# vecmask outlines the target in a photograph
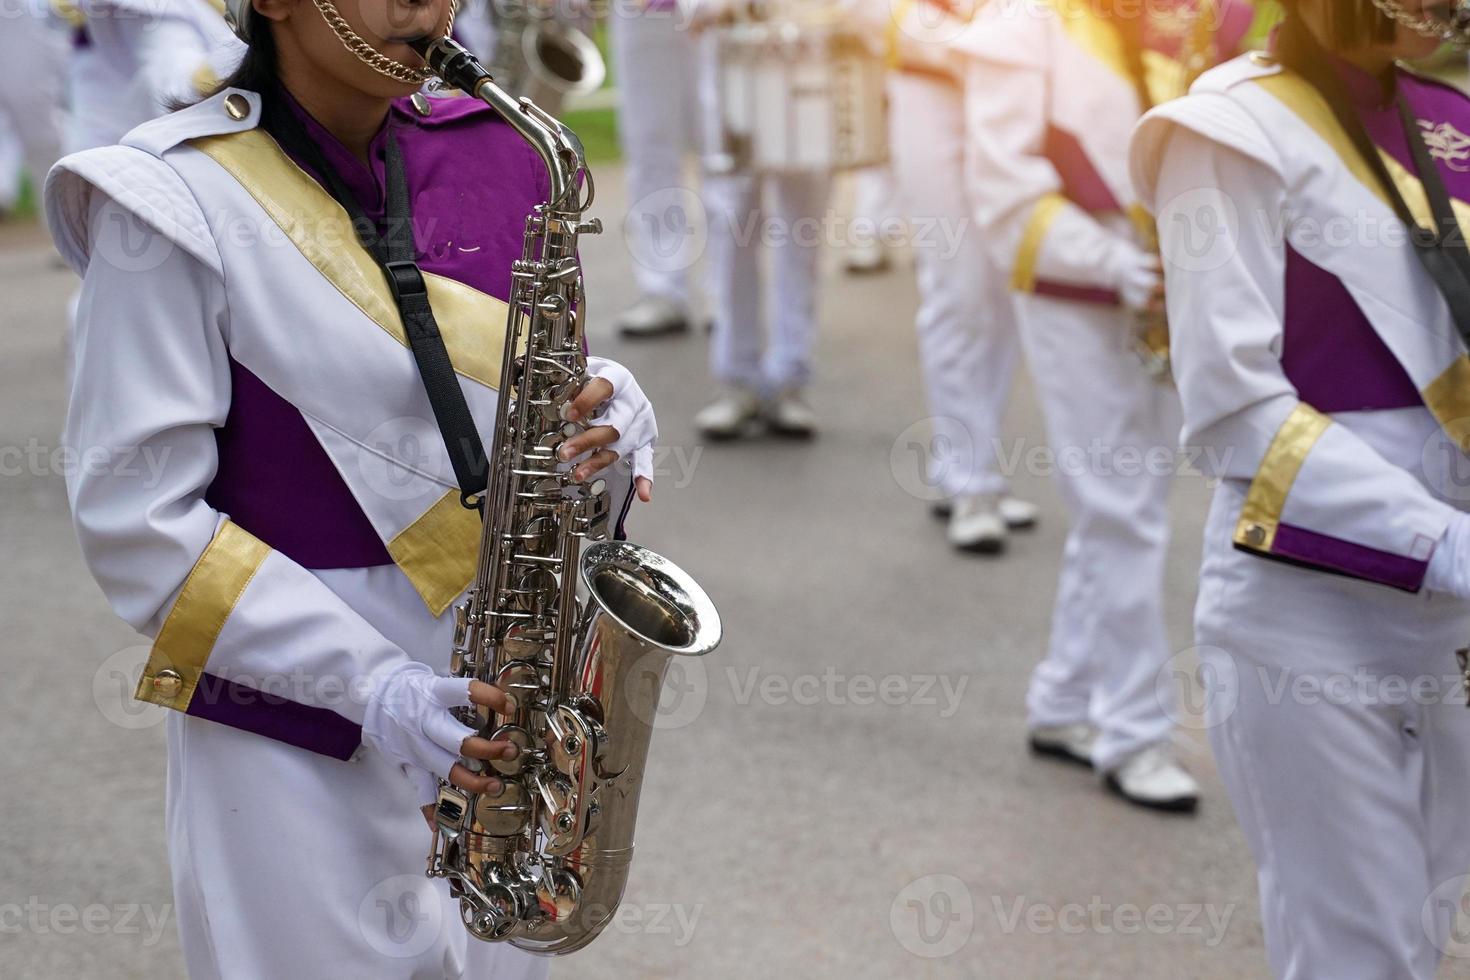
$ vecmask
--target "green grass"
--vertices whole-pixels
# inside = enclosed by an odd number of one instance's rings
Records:
[[[9,217],[16,219],[26,219],[35,217],[37,212],[36,207],[36,201],[33,183],[28,176],[23,182],[21,192],[15,208],[9,213]]]
[[[603,163],[617,161],[620,157],[615,109],[591,109],[564,112],[560,117],[563,122],[575,131],[582,140],[587,152],[587,158],[590,163]]]
[[[590,163],[614,162],[620,159],[620,148],[617,129],[616,111],[612,109],[588,109],[568,111],[562,114],[561,119],[576,132],[583,141]],[[615,87],[614,66],[610,52],[607,25],[603,20],[595,24],[592,34],[593,39],[600,51],[607,67],[607,76],[602,87],[603,93]]]

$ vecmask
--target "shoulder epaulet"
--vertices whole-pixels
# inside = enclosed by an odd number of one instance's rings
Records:
[[[189,107],[169,113],[138,126],[122,138],[121,144],[139,149],[160,157],[173,148],[194,139],[255,129],[260,119],[260,98],[256,93],[237,89],[228,89]]]
[[[1244,83],[1280,73],[1281,69],[1274,61],[1248,55],[1230,61],[1202,75],[1191,88],[1188,96],[1159,105],[1146,114],[1135,129],[1130,148],[1130,173],[1135,190],[1141,202],[1152,211],[1158,210],[1154,197],[1165,150],[1175,130],[1186,130],[1245,155],[1274,170],[1279,170],[1280,162],[1277,149],[1236,89]]]
[[[1284,69],[1275,59],[1265,52],[1253,51],[1229,60],[1203,73],[1193,84],[1190,89],[1191,94],[1210,92],[1223,93],[1241,84],[1281,73]]]

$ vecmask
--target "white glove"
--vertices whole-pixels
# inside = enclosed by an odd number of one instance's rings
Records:
[[[1432,591],[1451,594],[1461,599],[1470,599],[1470,514],[1455,514],[1433,552],[1425,576],[1424,587]]]
[[[1148,306],[1156,291],[1163,281],[1161,260],[1157,256],[1139,249],[1130,242],[1120,239],[1112,257],[1112,281],[1124,307],[1131,311],[1139,311]]]
[[[601,414],[592,418],[592,424],[612,426],[620,435],[608,448],[630,463],[634,478],[643,477],[653,480],[653,452],[658,436],[657,424],[652,405],[629,370],[616,362],[604,358],[588,356],[587,361],[588,378],[601,377],[612,385],[615,394],[602,406]]]
[[[363,739],[365,743],[402,765],[424,804],[436,799],[439,778],[446,778],[460,757],[460,748],[465,739],[476,734],[475,730],[457,721],[450,713],[450,708],[471,705],[469,694],[470,679],[438,676],[424,663],[408,662],[379,676],[367,704],[363,724]]]

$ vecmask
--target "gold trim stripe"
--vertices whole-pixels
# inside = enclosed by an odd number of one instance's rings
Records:
[[[73,29],[81,29],[87,27],[87,18],[85,13],[78,4],[76,0],[50,0],[49,5],[51,11]]]
[[[1329,418],[1305,403],[1298,403],[1279,428],[1258,468],[1247,493],[1234,534],[1234,543],[1257,551],[1270,552],[1286,501],[1296,477],[1308,454],[1331,423]]]
[[[1053,192],[1045,195],[1037,202],[1026,224],[1018,250],[1010,284],[1012,289],[1021,292],[1033,292],[1036,284],[1036,268],[1041,248],[1053,222],[1069,202],[1062,194]]]
[[[135,693],[137,699],[181,711],[187,709],[222,628],[271,549],[267,545],[228,520],[220,528],[190,572],[153,645],[150,656]],[[181,679],[182,684],[157,676],[162,671],[171,670]]]
[[[409,579],[433,615],[437,617],[469,586],[476,569],[482,521],[477,512],[461,506],[459,490],[451,490],[387,544],[387,548],[394,561]]]
[[[209,63],[200,64],[191,77],[191,84],[197,94],[202,97],[208,96],[220,87],[222,81]]]
[[[1258,85],[1306,122],[1337,155],[1357,180],[1391,209],[1392,205],[1387,191],[1338,122],[1326,100],[1300,76],[1284,72],[1254,80]],[[1420,392],[1425,403],[1447,434],[1458,444],[1470,452],[1470,361],[1462,354]],[[1398,188],[1415,219],[1422,226],[1432,226],[1435,222],[1422,181],[1380,147],[1380,153],[1390,176]],[[1470,234],[1470,203],[1454,198],[1452,204],[1460,229]]]
[[[1069,38],[1107,67],[1132,88],[1134,84],[1122,38],[1114,25],[1100,16],[1095,5],[1087,0],[1051,0]],[[1142,53],[1144,80],[1154,105],[1158,105],[1183,96],[1188,92],[1189,70],[1179,61],[1153,49],[1145,49]]]
[[[348,299],[406,349],[409,342],[382,270],[356,239],[348,214],[261,129],[197,138],[190,143],[230,173],[251,195],[318,271]],[[425,273],[430,303],[457,373],[496,390],[499,385],[508,306],[505,302],[450,278]]]
[[[1470,452],[1470,357],[1461,354],[1451,365],[1424,389],[1423,396],[1426,405],[1445,431],[1454,439],[1463,451]]]
[[[1307,123],[1333,150],[1357,180],[1382,201],[1387,207],[1392,208],[1390,197],[1372,169],[1359,152],[1349,136],[1341,127],[1325,99],[1305,80],[1292,73],[1284,72],[1255,79],[1255,83]],[[1380,148],[1380,153],[1388,170],[1416,221],[1423,226],[1433,226],[1434,220],[1422,182],[1390,154]],[[1470,232],[1470,204],[1455,198],[1451,203],[1462,229]]]

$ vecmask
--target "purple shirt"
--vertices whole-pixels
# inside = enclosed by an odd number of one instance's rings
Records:
[[[1286,265],[1283,368],[1302,400],[1322,412],[1415,408],[1424,404],[1421,393],[1341,281],[1288,246]],[[1336,68],[1371,140],[1412,173],[1417,171],[1394,97],[1383,81],[1341,61]],[[1429,121],[1432,129],[1447,124],[1462,132],[1470,128],[1470,100],[1453,88],[1399,70],[1393,77],[1417,119]],[[1470,174],[1454,167],[1470,167],[1470,161],[1436,160],[1450,195],[1464,200],[1470,193]]]
[[[431,115],[420,116],[409,99],[396,100],[365,161],[358,159],[287,94],[280,93],[368,216],[381,223],[385,209],[387,133],[396,134],[405,164],[419,264],[425,271],[451,278],[503,300],[509,296],[511,263],[521,255],[525,216],[548,195],[548,179],[534,151],[489,107],[475,99],[430,99]],[[205,499],[269,546],[307,568],[368,567],[392,563],[386,548],[299,411],[232,359],[232,402],[225,424],[217,433],[219,469]],[[299,159],[295,162],[320,182],[323,178]]]

